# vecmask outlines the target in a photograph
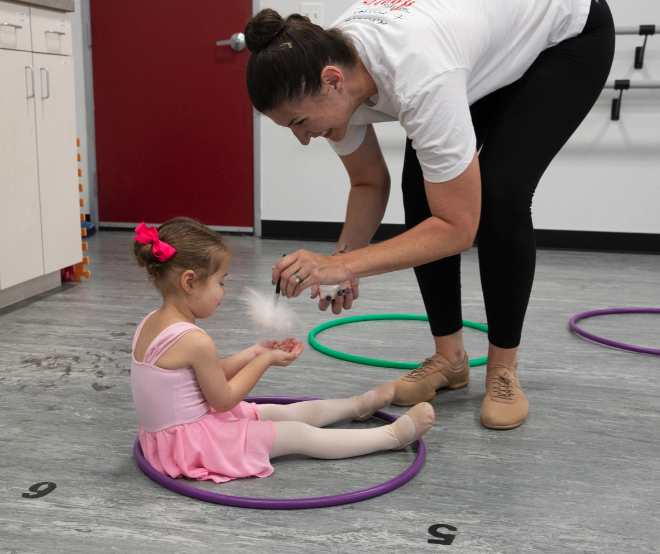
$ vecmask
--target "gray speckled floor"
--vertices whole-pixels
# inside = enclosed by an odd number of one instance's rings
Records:
[[[92,278],[0,310],[0,552],[137,552],[150,553],[209,552],[320,552],[595,553],[660,552],[660,358],[624,352],[592,343],[568,332],[568,320],[573,314],[594,309],[630,306],[660,307],[660,256],[540,251],[535,285],[521,348],[519,376],[532,408],[527,422],[519,429],[499,433],[479,426],[478,411],[482,400],[484,368],[474,368],[472,385],[459,391],[440,393],[433,402],[438,422],[426,438],[429,459],[421,473],[403,487],[373,500],[338,507],[303,511],[258,511],[207,504],[174,494],[151,481],[137,468],[131,452],[137,424],[132,405],[129,380],[130,343],[137,322],[158,304],[157,296],[130,257],[131,233],[102,232],[89,239]],[[320,496],[364,488],[393,477],[411,463],[413,452],[385,452],[353,460],[321,461],[291,456],[275,462],[276,473],[270,477],[202,487],[227,494],[269,497]],[[300,247],[329,251],[330,244],[259,240],[251,237],[229,237],[234,251],[228,294],[218,315],[200,324],[215,338],[221,353],[229,354],[261,339],[244,316],[238,298],[244,284],[269,289],[269,268],[280,255]],[[356,394],[400,374],[396,370],[356,365],[324,356],[309,346],[294,366],[269,369],[253,394],[332,397]],[[418,361],[430,353],[433,344],[424,322],[387,322],[340,326],[318,336],[322,344],[352,353],[388,359]],[[349,315],[381,313],[423,313],[412,270],[363,280],[361,297]],[[589,331],[626,342],[660,348],[658,316],[632,315],[595,318],[581,323]],[[464,318],[485,321],[475,250],[464,255]],[[304,332],[334,316],[319,312],[306,297],[291,302],[303,320]],[[457,528],[452,545],[430,544],[429,527],[443,523]],[[486,354],[484,333],[466,330],[466,341],[472,358]],[[54,482],[58,488],[40,498],[22,498],[30,486],[42,482]]]

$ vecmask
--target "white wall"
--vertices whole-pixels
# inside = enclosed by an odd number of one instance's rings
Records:
[[[656,207],[660,205],[660,89],[624,91],[620,121],[610,121],[611,101],[619,92],[605,90],[590,114],[549,168],[538,187],[533,208],[535,226],[540,229],[581,230],[619,232],[660,233],[660,220]],[[257,116],[260,135],[261,219],[266,220],[343,222],[349,185],[342,164],[323,139],[313,140],[309,147],[302,147],[289,130],[275,126],[266,116]],[[610,79],[660,80],[660,35],[648,39],[644,69],[633,70],[634,50],[644,40],[638,36],[617,36],[617,49]],[[404,223],[400,188],[405,134],[397,123],[382,123],[375,126],[392,178],[392,192],[384,223]],[[617,26],[660,25],[660,3],[656,0],[608,0]],[[255,11],[268,6],[284,14],[300,11],[300,2],[292,0],[254,0]],[[324,0],[323,26],[329,26],[354,0]]]
[[[75,4],[75,12],[71,14],[72,20],[72,27],[76,107],[76,122],[77,136],[80,140],[80,146],[78,151],[81,155],[82,162],[78,166],[83,169],[82,176],[78,182],[83,184],[83,191],[80,196],[84,199],[85,206],[81,210],[82,213],[89,213],[90,199],[88,159],[89,161],[87,129],[86,121],[87,121],[85,97],[85,74],[83,62],[83,43],[84,39],[81,0],[74,0]]]
[[[312,140],[309,146],[303,147],[288,129],[277,126],[265,116],[257,115],[260,121],[261,145],[261,220],[343,222],[349,189],[349,182],[342,164],[324,139]],[[374,125],[392,178],[392,191],[383,223],[403,223],[404,216],[400,186],[400,177],[403,166],[403,151],[405,147],[406,134],[397,122]],[[255,11],[268,7],[276,10],[283,15],[300,11],[300,2],[295,0],[254,0]],[[330,26],[355,0],[324,0],[323,26]]]
[[[618,96],[618,91],[606,90],[581,126],[547,171],[538,188],[534,203],[534,220],[537,228],[623,232],[660,233],[660,218],[656,209],[660,201],[660,89],[624,91],[620,121],[610,121],[611,99]],[[617,35],[616,53],[609,79],[660,80],[660,36],[656,35],[648,38],[643,70],[635,70],[633,66],[635,47],[643,45],[643,37],[631,35]],[[660,3],[655,0],[608,0],[617,27],[653,24],[660,27]]]

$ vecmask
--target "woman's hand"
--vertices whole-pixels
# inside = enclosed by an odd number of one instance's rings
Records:
[[[288,338],[282,341],[282,347],[272,349],[266,353],[270,360],[269,365],[272,366],[278,366],[285,367],[289,365],[299,357],[304,348],[303,343],[292,338]]]
[[[334,298],[327,296],[322,298],[318,285],[313,285],[311,297],[313,299],[317,297],[319,298],[318,306],[321,311],[326,311],[330,305],[334,314],[340,314],[343,309],[347,310],[351,309],[354,300],[359,297],[359,278],[340,283],[340,288],[337,292]]]
[[[355,278],[341,283],[335,297],[329,296],[322,294],[318,285],[312,286],[312,291],[311,298],[313,299],[319,296],[319,310],[326,311],[329,306],[332,305],[332,311],[335,315],[341,313],[342,309],[351,309],[354,300],[358,298],[359,294],[359,279]],[[352,250],[348,244],[339,244],[333,252],[332,256],[344,254]]]
[[[299,296],[303,290],[314,285],[341,283],[350,279],[348,272],[341,260],[342,256],[326,256],[304,250],[299,250],[280,259],[273,268],[272,280],[275,284],[280,280],[281,293],[290,298]]]

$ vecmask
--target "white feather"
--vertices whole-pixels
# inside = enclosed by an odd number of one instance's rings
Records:
[[[296,326],[300,326],[300,318],[290,306],[284,301],[278,300],[273,292],[265,293],[249,287],[246,287],[245,297],[240,300],[246,305],[249,314],[256,328],[273,333],[277,335],[289,336]]]

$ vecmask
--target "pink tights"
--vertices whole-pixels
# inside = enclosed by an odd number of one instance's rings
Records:
[[[302,402],[287,405],[265,404],[258,405],[260,420],[270,420],[275,422],[275,439],[270,454],[270,458],[291,454],[301,454],[316,458],[331,459],[347,458],[399,447],[400,443],[390,425],[367,429],[321,429],[323,426],[343,420],[357,417],[358,413],[357,397],[343,399],[321,400]]]

